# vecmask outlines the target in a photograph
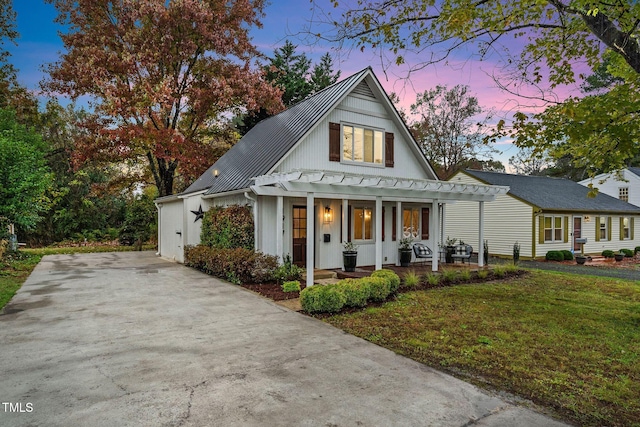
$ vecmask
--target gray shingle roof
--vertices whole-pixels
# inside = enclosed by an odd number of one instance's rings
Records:
[[[613,213],[640,213],[640,208],[602,193],[593,198],[588,197],[589,188],[567,179],[533,176],[516,175],[503,173],[479,171],[467,169],[465,173],[485,183],[495,185],[503,185],[511,187],[508,194],[544,210],[553,211],[569,211]]]
[[[640,167],[629,167],[628,170],[633,173],[640,177]]]
[[[264,175],[326,114],[369,72],[371,68],[367,68],[337,83],[328,87],[282,112],[260,122],[254,127],[235,145],[185,190],[182,194],[187,194],[209,189],[205,194],[215,194],[248,188],[251,184],[251,178]],[[213,174],[214,170],[218,170],[220,175],[216,178]]]

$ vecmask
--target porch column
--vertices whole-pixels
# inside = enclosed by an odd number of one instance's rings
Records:
[[[259,212],[259,208],[258,197],[256,194],[256,198],[253,204],[254,227],[254,250],[258,252],[261,248],[260,243],[260,237],[259,230],[260,232],[259,221],[260,217]]]
[[[441,206],[441,231],[439,236],[440,238],[440,242],[444,242],[445,241],[446,227],[446,203],[442,203]]]
[[[341,237],[342,235],[342,240],[341,244],[346,242],[349,240],[348,237],[348,217],[349,213],[348,208],[348,199],[342,199],[342,220],[341,224],[342,230]]]
[[[163,205],[161,203],[156,205],[158,212],[158,231],[157,235],[158,243],[158,250],[156,254],[157,256],[161,256],[162,254],[162,233],[163,229],[162,222],[162,207]]]
[[[480,200],[479,205],[479,235],[478,258],[478,267],[483,267],[484,265],[483,247],[484,239],[484,202]]]
[[[432,207],[433,215],[430,216],[430,221],[432,225],[434,240],[432,260],[432,272],[438,272],[439,255],[440,257],[438,243],[440,233],[441,235],[438,201],[433,199]]]
[[[314,281],[314,260],[315,256],[314,252],[315,246],[315,220],[314,197],[314,193],[310,191],[307,195],[307,225],[306,242],[307,246],[306,269],[306,282],[307,286],[312,286]]]
[[[403,236],[402,223],[403,216],[402,207],[402,202],[398,201],[396,203],[396,237],[398,242]],[[396,257],[396,266],[400,266],[400,262],[398,250],[395,251]]]
[[[378,270],[382,269],[382,258],[383,254],[382,239],[382,196],[376,196],[375,215],[376,220],[375,229],[375,269]]]
[[[276,213],[276,255],[278,256],[280,265],[283,261],[283,246],[284,224],[283,226],[284,217],[283,196],[277,196]]]

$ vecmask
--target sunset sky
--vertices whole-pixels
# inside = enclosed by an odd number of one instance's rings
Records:
[[[430,66],[412,75],[409,80],[405,79],[407,68],[393,66],[384,71],[378,53],[366,48],[363,53],[358,50],[337,50],[334,46],[318,43],[311,45],[299,35],[312,19],[319,19],[319,10],[312,11],[311,3],[305,0],[272,0],[265,10],[262,29],[255,29],[251,31],[256,46],[266,55],[270,55],[288,39],[298,46],[298,50],[306,53],[314,62],[323,54],[329,51],[334,59],[335,68],[340,69],[343,78],[370,65],[387,91],[397,93],[401,99],[400,108],[408,110],[409,105],[415,101],[416,93],[430,89],[439,84],[451,87],[457,84],[468,85],[483,107],[496,109],[496,121],[502,118],[509,119],[515,110],[531,103],[498,89],[491,76],[499,71],[500,56],[496,53],[481,61],[474,59],[471,52],[459,51],[445,64]],[[57,11],[42,0],[14,0],[14,8],[18,15],[19,46],[8,45],[12,55],[10,60],[19,70],[19,81],[33,91],[38,92],[38,82],[43,78],[42,65],[56,61],[63,47],[57,32],[64,29],[53,22]],[[518,151],[504,140],[498,147],[504,153],[498,157],[507,166],[507,159]],[[578,84],[557,90],[561,98],[578,91]],[[328,0],[319,0],[318,5],[327,4],[322,8],[335,14]],[[409,62],[421,59],[408,57]],[[314,27],[318,32],[322,27]]]

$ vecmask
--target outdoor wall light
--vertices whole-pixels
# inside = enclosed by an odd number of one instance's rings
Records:
[[[324,212],[324,223],[327,224],[332,222],[333,220],[333,214],[332,209],[328,206],[326,206]]]
[[[215,178],[217,178],[219,174],[219,171],[216,169],[214,169],[213,174]]]

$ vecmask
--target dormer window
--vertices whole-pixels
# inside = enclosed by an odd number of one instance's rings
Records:
[[[371,163],[383,165],[383,131],[348,125],[343,125],[343,161]]]

